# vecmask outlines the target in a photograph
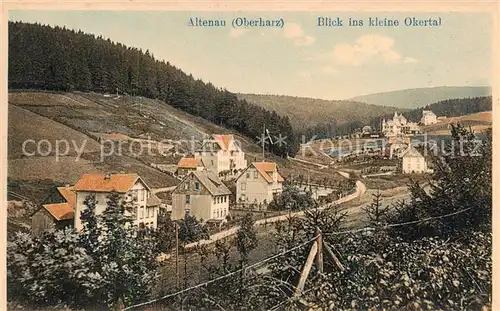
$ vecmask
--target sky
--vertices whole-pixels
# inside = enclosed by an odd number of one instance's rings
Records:
[[[492,78],[492,17],[487,13],[455,13],[341,12],[268,12],[203,12],[167,11],[9,11],[9,21],[35,22],[78,30],[102,36],[116,42],[150,51],[158,59],[167,61],[197,78],[234,92],[299,96],[328,99],[346,99],[359,95],[411,88],[443,86],[490,86]],[[284,28],[232,28],[231,21],[236,17],[275,19],[284,19]],[[441,27],[406,27],[403,22],[406,17],[414,17],[420,19],[441,18]],[[190,18],[226,20],[226,27],[189,27]],[[383,19],[400,20],[400,27],[367,27],[369,17]],[[318,17],[342,18],[344,27],[317,27]],[[348,19],[364,20],[364,27],[347,27]]]

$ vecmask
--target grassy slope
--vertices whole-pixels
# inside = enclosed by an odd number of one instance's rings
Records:
[[[349,100],[359,101],[379,106],[388,106],[411,109],[422,107],[440,101],[452,98],[459,98],[485,96],[491,95],[491,87],[435,87],[433,88],[424,88],[410,89],[363,95],[354,97]]]
[[[381,107],[353,101],[337,101],[298,97],[271,95],[245,94],[238,94],[239,98],[258,105],[270,110],[275,110],[279,115],[284,115],[289,117],[294,127],[301,128],[324,122],[340,124],[353,121],[359,121],[366,123],[372,118],[383,115],[392,113],[397,110],[392,107]]]
[[[451,132],[448,128],[449,124],[454,123],[460,123],[466,126],[470,126],[475,132],[479,132],[483,131],[492,126],[492,111],[485,111],[483,112],[477,113],[456,117],[451,117],[440,120],[440,122],[436,124],[430,125],[424,127],[424,131],[429,134],[443,134],[447,135]]]

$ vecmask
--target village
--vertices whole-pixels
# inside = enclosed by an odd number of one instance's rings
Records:
[[[201,222],[220,229],[231,218],[231,214],[238,214],[242,211],[266,212],[271,202],[283,192],[285,181],[276,162],[264,161],[247,163],[245,154],[233,135],[214,134],[201,142],[193,153],[181,157],[171,174],[179,181],[178,185],[169,188],[160,195],[167,200],[159,199],[159,191],[151,188],[136,172],[116,173],[94,173],[84,174],[76,184],[56,188],[46,196],[40,208],[32,216],[32,232],[37,235],[54,226],[58,228],[73,227],[77,230],[81,230],[80,214],[85,207],[84,201],[89,194],[96,193],[98,202],[97,213],[101,213],[106,207],[106,197],[112,192],[120,192],[125,202],[132,202],[136,207],[134,214],[135,224],[141,228],[156,229],[158,214],[162,208],[174,221],[192,215]],[[343,155],[332,161],[336,169],[365,178],[397,174],[424,174],[433,172],[428,163],[428,157],[424,156],[423,146],[413,146],[410,141],[410,135],[421,133],[419,124],[407,121],[405,117],[396,113],[392,120],[383,120],[380,133],[374,134],[368,126],[363,127],[362,137],[355,133],[350,137],[355,138],[379,139],[384,136],[388,143],[379,146],[364,142],[365,146]],[[291,175],[289,182],[305,193],[309,192],[315,199],[324,201],[334,190],[328,187],[328,183],[319,184],[298,176]],[[440,119],[431,111],[424,110],[420,124],[425,125],[438,123]],[[269,211],[266,215],[273,216],[278,215]],[[112,136],[121,138],[125,135],[116,134]],[[339,199],[347,193],[334,198]],[[228,184],[233,184],[230,190]]]

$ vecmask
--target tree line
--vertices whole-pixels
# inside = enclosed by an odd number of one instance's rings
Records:
[[[492,96],[481,96],[483,97],[462,98],[450,99],[437,102],[423,107],[400,113],[410,121],[418,123],[421,119],[423,110],[431,110],[438,116],[452,117],[492,110]],[[361,129],[364,125],[368,125],[375,129],[380,129],[382,120],[392,119],[394,114],[388,114],[372,118],[366,123],[359,121],[353,121],[340,124],[334,123],[319,123],[302,131],[302,134],[309,138],[316,135],[318,139],[334,137],[340,135],[347,135],[357,130]]]
[[[9,72],[8,83],[9,89],[35,89],[66,92],[73,91],[92,91],[102,93],[118,93],[157,99],[193,115],[199,116],[216,124],[233,129],[252,139],[262,135],[264,124],[273,135],[280,134],[287,137],[287,145],[272,146],[270,151],[280,156],[293,155],[298,151],[299,142],[288,117],[281,117],[276,113],[238,99],[235,94],[198,79],[167,62],[156,59],[150,51],[126,46],[108,39],[79,31],[69,30],[65,28],[19,22],[9,22]]]
[[[438,116],[452,117],[459,116],[492,110],[492,96],[482,96],[480,97],[473,97],[449,99],[430,104],[426,106],[401,113],[408,120],[414,122],[419,122],[421,119],[423,110],[430,110]],[[371,120],[370,125],[379,128],[382,121],[382,119],[392,119],[393,115],[386,115],[384,116],[378,117]]]

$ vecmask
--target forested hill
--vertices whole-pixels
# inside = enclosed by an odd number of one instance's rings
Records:
[[[220,125],[233,129],[251,138],[261,135],[264,123],[271,133],[280,133],[287,138],[287,145],[273,146],[273,152],[279,155],[294,154],[298,151],[298,140],[288,118],[237,98],[235,94],[195,78],[167,62],[156,60],[152,53],[113,42],[111,40],[78,31],[68,30],[64,28],[18,22],[9,22],[9,74],[8,81],[9,89],[33,89],[59,91],[93,91],[103,93],[119,93],[159,99],[172,106]]]
[[[462,98],[488,96],[491,96],[491,87],[470,87],[466,86],[456,87],[444,87],[421,88],[400,90],[396,91],[363,95],[352,98],[349,100],[365,102],[369,104],[395,107],[400,108],[413,109],[418,108],[441,101],[453,98]]]
[[[342,128],[342,124],[353,122],[365,123],[378,116],[394,113],[396,111],[401,111],[393,107],[389,107],[370,105],[365,103],[352,101],[327,100],[312,98],[277,95],[243,94],[238,94],[238,98],[260,106],[266,109],[275,111],[281,115],[290,117],[293,126],[298,130],[303,131],[307,129],[311,129],[321,124],[332,124],[330,126]]]
[[[465,115],[492,110],[492,96],[481,96],[483,97],[463,98],[450,99],[437,102],[418,109],[414,109],[410,111],[402,113],[408,120],[416,122],[421,120],[423,110],[431,110],[438,116],[452,117]],[[384,118],[392,118],[392,115],[387,115],[382,117],[376,118],[370,123],[373,125],[380,125],[380,121]]]

